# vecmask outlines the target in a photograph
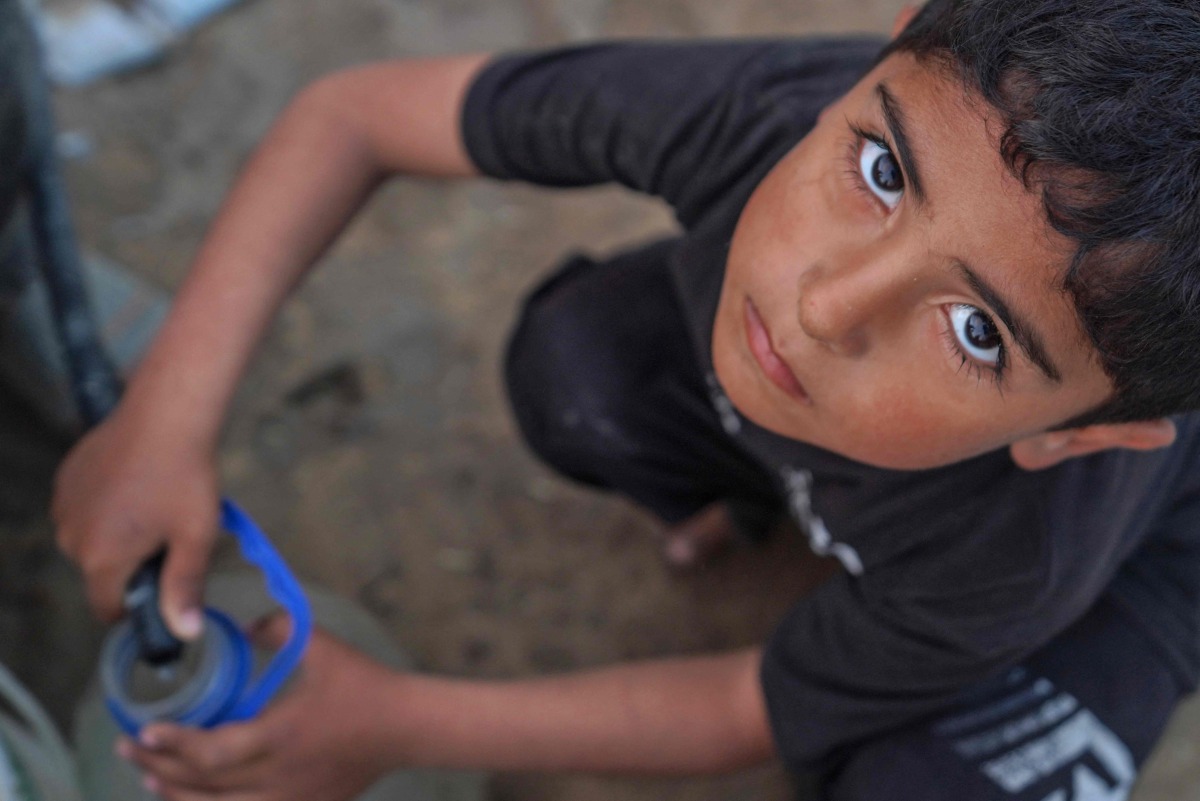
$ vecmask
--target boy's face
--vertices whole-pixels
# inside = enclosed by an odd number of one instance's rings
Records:
[[[762,427],[869,464],[896,469],[929,468],[975,456],[1053,427],[1103,403],[1113,390],[1060,282],[1075,246],[1048,226],[1039,194],[1028,192],[999,156],[1000,122],[983,99],[970,98],[960,82],[904,53],[886,59],[847,95],[825,111],[816,127],[761,183],[738,220],[712,338],[716,375],[737,409]]]

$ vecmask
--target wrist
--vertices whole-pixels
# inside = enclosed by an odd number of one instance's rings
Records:
[[[205,459],[215,458],[217,450],[218,432],[200,417],[178,403],[176,399],[166,396],[159,397],[153,394],[135,394],[127,392],[110,418],[113,425],[132,435],[131,442],[139,442],[155,451],[189,455]]]
[[[181,359],[152,360],[149,356],[129,382],[114,417],[136,430],[144,432],[156,445],[184,448],[190,452],[208,457],[215,455],[224,417],[224,404],[205,391],[199,371],[179,369],[188,361]],[[156,362],[166,366],[157,369]]]
[[[378,666],[378,670],[366,686],[356,687],[351,718],[354,722],[351,734],[347,741],[351,751],[350,756],[361,764],[369,765],[379,777],[413,764],[412,734],[407,731],[405,710],[409,705],[406,700],[412,677],[407,675]]]

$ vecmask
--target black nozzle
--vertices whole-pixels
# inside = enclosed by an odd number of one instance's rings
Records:
[[[183,653],[184,643],[170,632],[162,616],[160,609],[159,576],[167,552],[164,548],[143,563],[128,582],[124,599],[124,604],[131,621],[141,661],[156,667],[167,665],[178,661]]]

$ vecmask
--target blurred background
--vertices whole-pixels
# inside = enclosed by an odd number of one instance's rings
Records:
[[[538,465],[516,438],[499,381],[499,357],[522,292],[570,250],[606,252],[671,229],[671,218],[659,204],[613,188],[556,192],[484,182],[454,184],[402,181],[384,187],[282,314],[243,386],[228,426],[221,461],[225,490],[255,516],[299,573],[357,601],[375,614],[423,670],[455,675],[509,677],[542,674],[629,659],[736,647],[763,640],[788,606],[826,571],[797,536],[780,536],[761,548],[742,548],[694,574],[674,575],[661,564],[653,522],[625,502],[573,487]],[[611,36],[690,37],[888,30],[900,0],[731,0],[246,0],[168,42],[143,67],[55,93],[59,139],[80,239],[85,249],[117,264],[148,287],[168,293],[176,287],[239,166],[292,95],[307,82],[331,70],[376,59],[544,46]],[[53,467],[68,443],[10,391],[0,386],[0,657],[27,682],[65,728],[93,667],[102,630],[88,616],[74,569],[55,553],[45,513]],[[780,770],[769,768],[723,779],[664,781],[500,775],[489,780],[491,799],[536,801],[786,799],[795,795]],[[1200,759],[1183,720],[1136,797],[1142,801],[1200,797]]]

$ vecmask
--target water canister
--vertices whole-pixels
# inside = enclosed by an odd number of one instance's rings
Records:
[[[83,797],[77,782],[76,766],[71,754],[46,712],[12,674],[8,669],[0,664],[0,801],[81,801]]]

